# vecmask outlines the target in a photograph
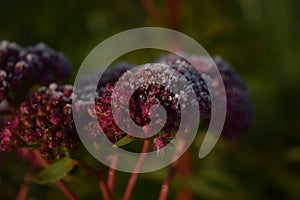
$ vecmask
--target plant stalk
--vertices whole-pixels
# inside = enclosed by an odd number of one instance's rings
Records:
[[[25,200],[27,197],[31,183],[32,183],[33,175],[34,165],[31,165],[26,174],[24,178],[24,181],[19,190],[15,199],[18,200]]]
[[[106,200],[111,200],[112,198],[112,196],[107,187],[106,182],[105,184],[105,179],[101,173],[99,173],[91,167],[89,166],[85,163],[77,160],[73,160],[74,165],[77,165],[81,167],[87,171],[87,172],[93,176],[97,177],[98,181],[98,184],[102,194],[103,199]]]
[[[146,158],[146,154],[144,153],[148,153],[151,147],[152,142],[152,138],[147,138],[146,140],[145,138],[143,145],[141,153],[139,158],[135,166],[134,171],[136,173],[132,173],[128,182],[124,195],[122,199],[125,200],[130,200],[136,183],[139,173],[138,173],[141,169]]]
[[[111,159],[111,167],[109,168],[107,180],[107,185],[110,192],[112,198],[113,198],[114,188],[116,180],[116,172],[117,172],[115,168],[116,168],[118,162],[119,156],[117,153],[116,155],[112,156]]]
[[[165,20],[163,18],[160,12],[155,4],[153,0],[141,0],[141,3],[144,8],[151,19],[158,25],[163,25]]]

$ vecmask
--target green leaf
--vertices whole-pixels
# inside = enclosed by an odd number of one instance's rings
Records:
[[[40,172],[35,176],[34,181],[40,184],[45,184],[55,182],[65,177],[72,169],[73,168],[72,159],[68,157],[64,157],[55,163],[46,168]]]
[[[118,141],[114,144],[115,147],[119,147],[124,146],[136,140],[134,139],[136,138],[133,138],[127,135],[127,136],[124,137]]]

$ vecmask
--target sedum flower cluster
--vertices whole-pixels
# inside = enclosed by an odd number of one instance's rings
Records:
[[[6,41],[0,41],[0,102],[8,97],[9,93],[10,94],[20,97],[20,91],[24,90],[24,96],[31,87],[37,84],[47,85],[54,81],[60,83],[67,79],[71,73],[71,65],[69,61],[62,53],[56,52],[52,49],[42,43],[24,48],[14,43]]]
[[[117,112],[128,108],[132,121],[143,128],[144,133],[147,134],[147,125],[153,120],[158,124],[162,123],[156,116],[156,105],[164,106],[167,116],[161,132],[155,135],[153,139],[153,150],[158,152],[175,138],[181,119],[181,111],[186,105],[195,103],[188,100],[189,93],[194,92],[198,102],[201,120],[206,124],[210,121],[212,109],[211,104],[212,99],[221,95],[219,89],[220,83],[214,77],[214,72],[206,57],[192,56],[188,59],[193,61],[194,66],[179,56],[169,55],[159,58],[156,62],[164,64],[156,73],[165,83],[172,83],[177,81],[172,74],[175,70],[179,74],[188,82],[188,86],[178,93],[173,93],[168,87],[153,82],[153,77],[150,72],[155,68],[155,64],[148,64],[147,67],[136,71],[132,70],[134,65],[126,63],[120,63],[111,68],[107,69],[99,80],[96,73],[82,79],[80,88],[74,88],[70,85],[62,85],[71,72],[71,65],[67,58],[42,44],[24,48],[14,43],[2,41],[0,45],[0,113],[11,112],[8,116],[0,118],[0,151],[7,151],[16,150],[21,157],[31,160],[31,149],[37,149],[45,159],[51,160],[56,159],[73,150],[80,144],[72,115],[72,101],[76,100],[75,109],[91,116],[96,117],[98,122],[106,136],[114,144],[128,134],[117,125],[113,115],[112,104],[113,95],[118,95],[122,98],[129,99],[129,107],[125,108],[121,106],[117,107]],[[251,126],[253,114],[247,87],[244,81],[233,68],[230,64],[217,56],[214,61],[220,73],[224,83],[227,100],[227,113],[222,136],[226,138],[235,138],[245,132]],[[140,83],[147,83],[138,87],[130,97],[126,90],[116,88],[116,83],[121,80],[127,86],[133,88]],[[91,122],[86,128],[87,133],[93,141],[98,135],[96,125]],[[15,96],[23,102],[15,108],[9,109],[1,108],[12,106],[6,103],[11,101]],[[44,85],[28,98],[25,98],[29,89],[36,85]],[[93,91],[91,85],[98,80],[97,90]]]
[[[66,150],[71,150],[75,148],[78,142],[78,138],[72,118],[71,107],[72,100],[71,97],[73,87],[69,85],[59,86],[53,83],[48,87],[42,87],[28,100],[21,104],[14,117],[10,120],[7,123],[3,128],[0,138],[1,143],[0,144],[1,150],[6,151],[21,147],[36,148],[39,150],[43,157],[50,159],[54,159],[58,156],[64,154]]]
[[[160,149],[170,142],[175,136],[180,120],[180,116],[178,100],[182,94],[173,94],[166,88],[160,85],[148,84],[137,89],[130,98],[129,107],[131,117],[134,122],[142,127],[149,124],[150,120],[149,116],[150,112],[149,108],[157,104],[164,106],[168,117],[163,129],[163,134],[158,134],[154,140],[153,150]],[[230,64],[219,57],[215,57],[214,61],[222,77],[225,88],[227,100],[227,109],[226,118],[222,135],[225,138],[235,138],[245,132],[251,125],[253,116],[251,103],[246,85],[244,81],[237,73]],[[194,66],[184,59],[177,56],[164,56],[157,61],[168,65],[186,78],[192,88],[197,96],[201,118],[205,123],[209,122],[211,115],[211,98],[217,98],[220,94],[218,88],[220,84],[214,78],[213,74],[209,72],[213,70],[205,57],[198,57],[194,56],[190,57],[198,65]],[[111,105],[113,92],[125,95],[127,93],[123,91],[114,91],[115,84],[110,82],[106,87],[105,91],[96,100],[95,109],[100,125],[108,138],[114,143],[126,135],[116,124],[112,111]],[[126,80],[133,85],[140,80],[147,81],[147,71],[132,73],[129,71],[123,74],[119,79]],[[209,83],[213,84],[213,97],[209,93],[209,89],[212,85],[207,85],[204,79]],[[94,138],[96,134],[92,126],[87,129]],[[170,79],[167,75],[167,67],[164,73],[159,75],[165,77],[167,83]],[[197,70],[206,71],[204,75],[200,74]],[[122,110],[127,108],[118,108]],[[151,68],[151,63],[148,67]]]

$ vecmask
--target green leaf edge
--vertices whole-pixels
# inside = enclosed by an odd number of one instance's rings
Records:
[[[127,135],[127,136],[124,137],[118,141],[114,144],[114,147],[119,147],[124,146],[131,143],[137,139],[131,137]]]
[[[41,184],[46,184],[55,182],[63,178],[68,175],[68,173],[72,170],[73,166],[72,159],[69,157],[65,157],[54,163],[48,167],[36,174],[33,180],[35,182]]]

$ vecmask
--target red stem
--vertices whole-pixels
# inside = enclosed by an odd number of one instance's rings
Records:
[[[169,194],[170,190],[171,183],[175,176],[178,169],[178,168],[183,160],[182,161],[183,156],[181,157],[172,163],[171,167],[169,171],[168,175],[164,181],[161,187],[161,188],[158,200],[166,200]],[[178,142],[176,148],[175,155],[174,153],[174,158],[177,158],[180,154],[181,153],[183,148],[185,144],[185,139],[183,138],[178,138]]]
[[[117,153],[116,155],[112,156],[111,159],[111,166],[108,173],[107,182],[108,188],[110,192],[112,199],[113,197],[114,189],[116,178],[116,169],[115,169],[117,165],[119,156]]]
[[[110,168],[108,174],[107,184],[110,192],[112,195],[114,191],[114,187],[116,178],[116,169],[112,168]]]
[[[163,25],[164,21],[165,21],[157,8],[153,0],[141,0],[141,2],[144,8],[152,20],[159,25]]]
[[[172,163],[169,173],[167,177],[164,181],[161,187],[161,188],[158,200],[166,200],[168,196],[170,189],[171,183],[173,179],[175,176],[177,169],[178,164],[178,160],[176,160],[176,161]]]
[[[176,30],[179,30],[180,28],[180,15],[179,17],[180,5],[179,0],[165,0],[166,5],[168,10],[168,18],[170,27]]]
[[[104,180],[103,179],[99,179],[98,183],[101,190],[102,194],[104,200],[109,200],[113,199],[111,197],[111,193],[109,193],[109,189],[108,191],[107,186]]]
[[[30,186],[32,182],[33,176],[33,171],[34,167],[32,164],[29,169],[24,178],[24,181],[19,190],[17,195],[15,199],[18,200],[25,200],[29,191]]]
[[[188,150],[187,152],[185,152],[179,160],[177,171],[178,171],[178,175],[186,179],[188,179],[192,174],[192,162],[190,154]],[[178,195],[178,200],[190,200],[194,199],[193,191],[191,189],[183,187],[182,186],[179,190]]]
[[[151,148],[152,138],[148,138],[144,140],[143,146],[139,159],[136,164],[134,170],[137,173],[132,173],[128,182],[127,187],[124,194],[123,199],[124,200],[130,200],[136,183],[139,173],[138,173],[141,169],[146,158],[146,156],[150,149]]]
[[[60,180],[56,182],[56,184],[59,188],[65,195],[69,200],[79,200],[79,198],[64,181]],[[40,151],[34,150],[33,152],[35,156],[43,167],[46,168],[50,165],[49,164],[42,156],[39,152]]]
[[[73,160],[74,165],[76,165],[80,166],[93,176],[97,177],[99,186],[100,189],[104,200],[110,200],[112,199],[111,194],[109,191],[105,182],[105,179],[101,173],[99,173],[89,166],[83,162],[81,162],[77,160]]]

